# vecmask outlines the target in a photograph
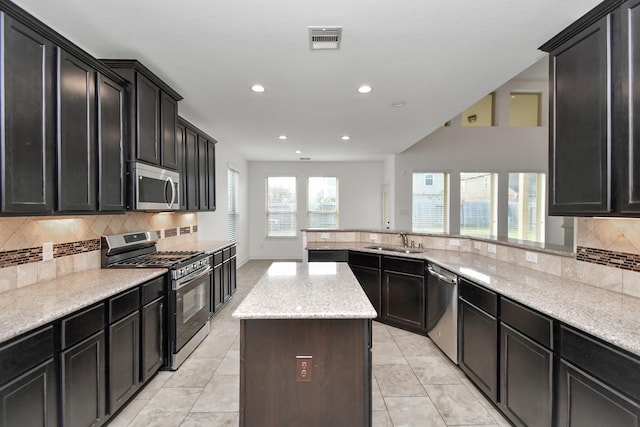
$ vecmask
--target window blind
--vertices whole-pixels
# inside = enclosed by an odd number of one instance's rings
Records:
[[[231,241],[238,241],[239,216],[238,189],[239,183],[239,172],[230,168],[228,170],[228,223],[228,239]]]

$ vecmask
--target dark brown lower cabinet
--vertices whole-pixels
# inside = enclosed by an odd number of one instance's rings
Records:
[[[226,302],[231,298],[231,293],[229,284],[230,282],[231,267],[228,259],[223,261],[222,268],[222,283],[223,297],[223,301]]]
[[[497,318],[460,298],[458,310],[459,315],[458,324],[458,342],[459,366],[477,387],[485,393],[492,401],[496,402],[498,395],[498,364],[497,353],[498,327]]]
[[[422,261],[385,256],[382,261],[383,265],[382,288],[382,320],[390,324],[421,333],[426,333],[426,293],[424,277],[424,262]]]
[[[164,339],[165,331],[163,323],[165,318],[164,313],[165,306],[163,297],[156,300],[146,305],[142,309],[142,335],[141,339],[142,345],[141,349],[142,353],[142,381],[146,382],[161,368],[164,363]]]
[[[214,268],[212,276],[213,284],[213,291],[211,294],[214,300],[214,312],[216,312],[224,305],[223,274],[223,269],[222,264],[217,264]]]
[[[352,271],[372,305],[380,317],[381,311],[381,275],[380,270],[376,268],[357,266],[351,266]]]
[[[347,262],[347,250],[308,250],[308,262]]]
[[[237,289],[236,270],[237,266],[236,261],[236,257],[234,256],[230,258],[229,263],[229,283],[230,293],[231,295],[235,294],[235,293]]]
[[[553,353],[544,347],[503,323],[500,327],[501,333],[501,349],[500,368],[501,388],[499,405],[508,418],[517,426],[552,426],[552,381]]]
[[[313,427],[336,426],[371,426],[371,319],[257,319],[241,321],[240,338],[240,426],[298,426]],[[296,373],[297,356],[312,356],[309,381],[298,381]]]
[[[52,358],[0,387],[0,427],[27,426],[38,426],[53,427],[57,425],[57,384],[54,359]]]
[[[101,425],[106,416],[106,409],[105,364],[106,364],[105,337],[105,331],[101,331],[61,353],[61,363],[62,369],[61,373],[63,412],[63,425],[70,427],[81,427]]]
[[[138,389],[140,385],[140,321],[139,312],[137,310],[126,317],[113,324],[109,328],[109,341],[110,345],[109,358],[109,402],[110,414],[112,414],[120,408]]]

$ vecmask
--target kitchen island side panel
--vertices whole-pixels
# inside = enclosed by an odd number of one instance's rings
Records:
[[[371,426],[371,319],[256,319],[241,321],[240,414],[240,426],[248,427],[269,425],[340,426]],[[296,382],[296,356],[312,356],[311,382]]]

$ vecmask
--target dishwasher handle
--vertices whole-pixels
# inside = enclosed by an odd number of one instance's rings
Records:
[[[451,276],[444,275],[434,270],[431,265],[427,265],[427,269],[429,274],[444,282],[448,284],[454,285],[458,282],[457,281],[455,276],[451,277]]]

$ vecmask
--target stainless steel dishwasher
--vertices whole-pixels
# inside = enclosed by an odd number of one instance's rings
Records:
[[[458,364],[457,340],[458,294],[458,281],[456,275],[434,264],[427,263],[427,331],[428,335],[434,342],[454,363]]]

